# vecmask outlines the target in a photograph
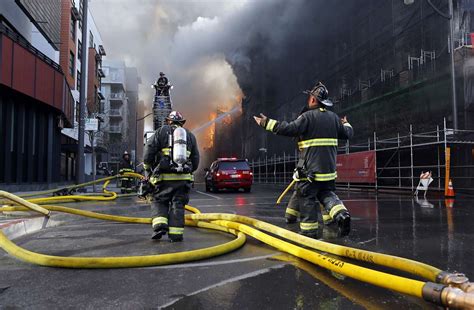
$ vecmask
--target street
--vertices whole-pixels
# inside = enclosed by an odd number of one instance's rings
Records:
[[[236,251],[218,257],[190,263],[144,268],[112,269],[68,269],[41,267],[22,262],[0,251],[0,308],[49,309],[53,308],[110,309],[114,308],[125,309],[160,308],[171,309],[307,309],[324,308],[329,309],[396,308],[436,308],[425,301],[395,293],[333,273],[275,250],[249,236],[244,246]],[[352,231],[348,237],[338,239],[336,227],[325,227],[322,240],[368,250],[409,258],[432,265],[443,270],[465,272],[467,277],[474,278],[474,263],[471,258],[474,253],[474,228],[469,219],[472,214],[473,199],[457,199],[452,207],[446,207],[444,199],[431,199],[417,202],[409,196],[338,191],[352,215]],[[151,241],[151,227],[143,225],[106,222],[67,214],[53,213],[51,219],[57,226],[45,228],[35,233],[23,236],[14,240],[18,245],[39,253],[63,256],[113,256],[144,255],[185,251],[224,243],[234,237],[224,233],[189,227],[185,228],[184,243],[169,243],[166,237],[160,241]],[[285,202],[276,207],[275,202],[283,188],[275,185],[255,185],[251,193],[236,192],[205,193],[201,183],[192,192],[190,204],[204,213],[217,212],[244,215],[297,231],[298,224],[286,225],[284,219]],[[134,196],[109,202],[87,202],[61,204],[66,206],[110,214],[149,218],[149,207]],[[0,214],[0,224],[12,217]],[[385,268],[378,268],[383,271],[392,271]]]

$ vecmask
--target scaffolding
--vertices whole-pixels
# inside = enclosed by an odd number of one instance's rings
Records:
[[[455,150],[450,167],[451,175],[457,190],[474,190],[474,130],[455,130],[447,127],[445,118],[441,129],[438,125],[434,131],[418,133],[413,132],[413,128],[411,124],[408,134],[402,135],[398,133],[396,137],[384,138],[380,137],[374,132],[373,137],[368,138],[367,143],[351,144],[347,141],[340,141],[338,148],[338,154],[347,154],[371,150],[376,151],[376,179],[374,184],[348,183],[337,182],[339,186],[348,188],[355,187],[359,188],[408,190],[415,191],[418,181],[421,172],[431,171],[433,180],[430,189],[440,191],[444,190],[446,161],[445,155],[448,147]],[[269,157],[265,151],[265,156],[249,161],[254,174],[254,183],[286,184],[290,182],[298,160],[298,154],[296,150],[293,154],[284,153],[280,155],[274,154]]]

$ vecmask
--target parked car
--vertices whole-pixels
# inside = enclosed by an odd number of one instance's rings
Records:
[[[211,192],[217,191],[221,189],[233,189],[237,190],[242,189],[246,192],[250,192],[253,181],[253,174],[246,159],[228,158],[219,158],[211,164],[210,168],[204,169],[206,173],[205,177],[206,191]]]
[[[96,174],[99,175],[109,176],[113,175],[113,171],[110,167],[108,162],[100,162],[97,166],[96,170]]]

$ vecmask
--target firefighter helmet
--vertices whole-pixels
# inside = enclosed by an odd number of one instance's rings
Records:
[[[176,111],[172,111],[166,118],[166,120],[171,121],[171,122],[181,124],[181,125],[185,123],[186,121],[185,119],[180,112]]]
[[[321,103],[326,106],[333,106],[333,105],[332,101],[328,99],[328,91],[326,87],[322,82],[318,82],[311,90],[307,90],[303,91],[303,93],[311,95],[315,97]]]

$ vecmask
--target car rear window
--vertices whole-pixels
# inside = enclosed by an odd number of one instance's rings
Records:
[[[250,170],[249,166],[246,161],[233,161],[231,162],[220,162],[218,165],[220,170]]]

